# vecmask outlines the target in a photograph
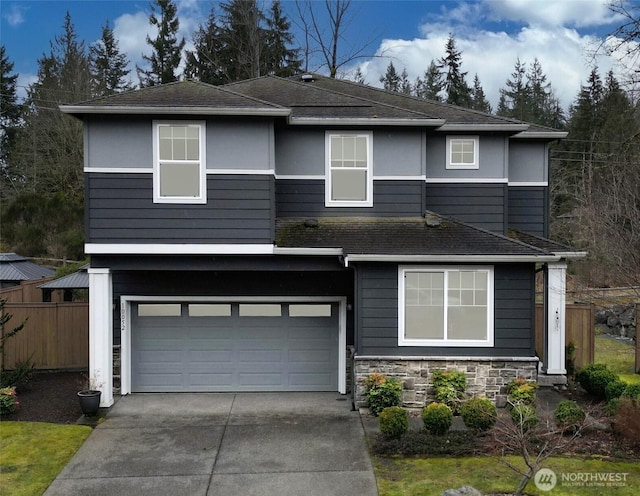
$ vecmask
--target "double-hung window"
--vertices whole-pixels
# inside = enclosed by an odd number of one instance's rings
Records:
[[[446,169],[479,169],[479,138],[476,136],[449,136],[446,141],[447,145],[447,154]]]
[[[325,148],[326,165],[325,204],[329,207],[368,207],[373,205],[372,152],[372,132],[327,132],[325,137],[326,141]]]
[[[402,266],[399,270],[399,326],[399,346],[493,346],[493,268],[489,266],[440,267]]]
[[[154,203],[206,203],[205,136],[205,122],[182,121],[168,122],[156,121],[153,125],[154,191]]]

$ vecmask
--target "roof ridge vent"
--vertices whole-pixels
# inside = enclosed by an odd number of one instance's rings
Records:
[[[313,74],[308,74],[308,73],[306,74],[302,74],[300,77],[300,79],[304,82],[311,82],[315,81]]]

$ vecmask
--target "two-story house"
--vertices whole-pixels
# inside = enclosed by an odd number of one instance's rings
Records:
[[[509,380],[520,375],[534,380],[539,373],[564,378],[564,291],[566,259],[580,254],[544,238],[548,235],[548,146],[566,133],[452,106],[310,74],[286,79],[269,76],[218,87],[187,81],[128,92],[60,108],[84,121],[86,252],[90,257],[90,371],[103,385],[102,406],[113,404],[113,345],[121,346],[121,393],[203,391],[352,391],[355,403],[362,404],[362,378],[375,371],[396,375],[405,381],[405,404],[419,406],[429,400],[429,380],[434,369],[455,368],[467,372],[471,391],[498,400]],[[546,275],[545,363],[540,364],[534,345],[535,275],[541,269]]]

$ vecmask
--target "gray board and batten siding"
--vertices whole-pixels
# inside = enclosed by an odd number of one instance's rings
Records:
[[[494,269],[494,346],[477,348],[469,347],[424,347],[398,346],[398,267],[394,264],[359,264],[357,268],[357,308],[361,314],[356,316],[356,348],[361,356],[463,356],[530,357],[535,355],[534,342],[534,294],[535,264],[495,264]]]
[[[153,202],[153,174],[90,173],[85,175],[86,207],[86,239],[88,243],[224,243],[271,244],[274,240],[274,177],[270,175],[207,175],[207,203],[200,205],[157,204]]]

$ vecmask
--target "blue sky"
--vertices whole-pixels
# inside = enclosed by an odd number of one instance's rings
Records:
[[[602,74],[611,69],[619,73],[615,56],[601,56],[595,60],[590,55],[620,21],[606,7],[606,0],[470,0],[466,1],[386,0],[353,0],[347,31],[348,43],[358,46],[368,42],[367,57],[356,61],[369,84],[376,84],[391,60],[400,72],[405,67],[412,81],[423,73],[431,60],[441,57],[449,32],[455,36],[470,84],[476,72],[494,107],[500,90],[511,73],[517,58],[528,65],[537,57],[565,109],[571,102],[596,61]],[[145,38],[150,29],[148,22],[149,2],[145,0],[0,0],[0,39],[20,76],[19,84],[23,87],[34,81],[37,70],[37,59],[50,50],[50,41],[62,32],[65,13],[69,11],[81,39],[90,45],[99,38],[102,25],[108,20],[119,40],[120,49],[125,52],[134,66],[141,63],[141,53],[149,53]],[[183,35],[189,45],[193,31],[205,20],[212,4],[209,0],[176,0]],[[292,21],[297,16],[294,0],[283,0],[283,4]],[[315,8],[322,8],[324,2],[315,0]],[[355,70],[355,63],[346,68],[347,72]],[[130,76],[137,83],[134,69]]]

